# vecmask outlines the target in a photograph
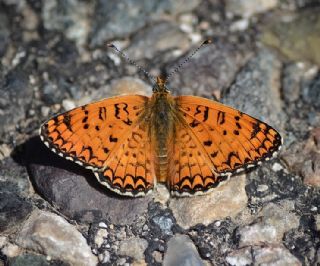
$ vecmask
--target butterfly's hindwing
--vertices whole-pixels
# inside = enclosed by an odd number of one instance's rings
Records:
[[[168,184],[172,193],[173,194],[179,196],[187,196],[201,194],[211,189],[216,187],[228,179],[228,176],[222,176],[217,173],[212,166],[212,164],[209,157],[198,138],[183,121],[179,120],[175,124],[175,130],[173,140],[172,150],[170,154],[168,173]]]
[[[154,180],[155,176],[154,171],[154,157],[149,133],[148,125],[144,123],[141,123],[134,128],[126,137],[126,138],[121,144],[121,145],[105,163],[106,167],[101,171],[95,171],[95,174],[101,184],[120,194],[134,197],[147,195],[150,192],[154,185]]]

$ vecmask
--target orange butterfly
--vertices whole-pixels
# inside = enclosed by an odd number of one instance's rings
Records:
[[[44,123],[40,129],[40,137],[48,147],[59,155],[92,170],[101,184],[120,194],[134,197],[147,195],[158,182],[165,182],[173,194],[180,196],[199,194],[216,187],[228,178],[231,174],[253,166],[272,157],[281,146],[281,137],[277,131],[268,125],[246,114],[217,102],[194,96],[183,96],[173,97],[166,88],[164,79],[158,77],[151,97],[136,95],[120,96],[106,99],[80,107],[56,116]]]

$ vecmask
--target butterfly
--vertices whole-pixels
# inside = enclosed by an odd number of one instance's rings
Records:
[[[194,96],[172,96],[166,87],[164,78],[158,77],[151,97],[136,95],[121,96],[109,98],[82,106],[58,115],[50,119],[41,126],[40,135],[42,140],[52,151],[65,158],[92,170],[100,183],[118,194],[136,197],[145,195],[152,191],[158,181],[166,183],[173,195],[184,196],[200,194],[211,190],[228,179],[232,174],[257,165],[275,155],[280,148],[282,140],[280,134],[273,128],[265,123],[242,112],[212,100]]]

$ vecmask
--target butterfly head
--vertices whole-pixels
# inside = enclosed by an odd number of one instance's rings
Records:
[[[165,94],[169,93],[169,90],[168,90],[165,85],[166,81],[166,78],[161,76],[158,76],[156,79],[156,83],[153,88],[153,92],[156,93],[165,93]]]

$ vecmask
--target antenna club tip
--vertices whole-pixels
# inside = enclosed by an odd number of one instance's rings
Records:
[[[211,44],[212,42],[212,40],[210,39],[208,39],[204,41],[203,44],[203,45],[207,44]]]

